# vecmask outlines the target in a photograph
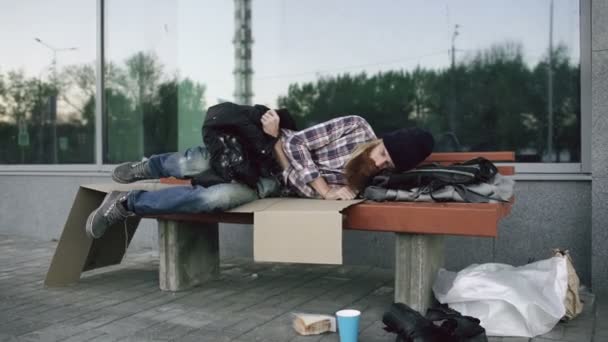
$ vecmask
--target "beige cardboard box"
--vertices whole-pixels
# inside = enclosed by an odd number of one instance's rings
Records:
[[[342,264],[342,210],[361,201],[336,201],[290,198],[269,198],[255,201],[230,210],[234,213],[253,213],[254,221],[254,257],[255,261]],[[48,286],[59,286],[77,281],[83,271],[120,263],[125,252],[125,248],[133,237],[140,219],[136,217],[130,218],[126,223],[116,227],[111,227],[101,239],[93,240],[86,236],[85,229],[86,218],[102,201],[106,193],[112,191],[145,190],[152,191],[180,185],[151,182],[139,182],[132,184],[122,184],[112,183],[81,185],[78,191],[67,219],[45,282]]]
[[[294,198],[269,198],[255,201],[230,210],[231,212],[254,213],[254,261],[271,262],[315,263],[322,264],[342,264],[342,227],[343,217],[340,211],[362,200],[340,201]]]
[[[262,210],[254,211],[254,261],[308,263],[331,264],[342,264],[342,226],[343,218],[341,211],[347,207],[360,201],[335,201],[289,198],[283,198]]]

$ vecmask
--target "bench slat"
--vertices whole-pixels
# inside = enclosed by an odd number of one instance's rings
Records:
[[[346,219],[344,228],[351,229],[390,232],[457,235],[489,237],[497,237],[498,223],[501,218],[508,214],[511,204],[502,204],[438,203],[420,203],[396,202],[394,203],[363,203],[345,209]]]
[[[378,203],[372,202],[364,202],[348,208],[344,210],[345,221],[343,225],[344,229],[405,233],[440,234],[491,237],[497,236],[498,223],[500,219],[509,214],[512,203],[447,203],[391,202]],[[195,222],[210,223],[215,222],[245,224],[254,224],[254,213],[222,213],[202,214],[178,214],[145,216],[151,218],[189,222]]]
[[[447,162],[451,163],[456,162],[461,162],[476,158],[477,157],[483,157],[493,162],[511,162],[515,161],[515,153],[507,151],[500,151],[498,152],[441,152],[433,153],[422,163],[435,162]]]
[[[498,172],[503,175],[507,175],[510,176],[515,174],[515,167],[513,166],[497,166]]]

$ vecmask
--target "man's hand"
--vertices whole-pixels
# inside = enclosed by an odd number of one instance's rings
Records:
[[[343,186],[345,187],[335,188],[331,188],[323,197],[327,200],[351,200],[355,198],[356,197],[356,193],[347,186]]]
[[[308,184],[324,199],[329,200],[351,200],[356,197],[357,193],[347,186],[333,188],[329,186],[323,177],[319,177]]]
[[[278,115],[275,110],[271,109],[265,113],[261,118],[262,125],[263,127],[263,131],[267,134],[275,138],[279,136],[279,125],[280,119]]]

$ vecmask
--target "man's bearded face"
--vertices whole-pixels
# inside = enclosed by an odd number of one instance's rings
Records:
[[[346,176],[349,186],[355,190],[362,190],[366,185],[370,179],[370,178],[379,173],[380,169],[376,165],[375,161],[370,156],[371,151],[376,147],[372,146],[348,162],[345,168]]]
[[[347,181],[351,188],[357,190],[362,190],[373,176],[377,175],[381,170],[394,168],[394,164],[385,147],[383,141],[377,144],[369,147],[359,155],[348,162],[345,168]]]

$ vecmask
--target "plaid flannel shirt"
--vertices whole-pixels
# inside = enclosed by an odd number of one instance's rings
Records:
[[[347,184],[344,172],[344,168],[351,155],[359,144],[369,142],[376,139],[376,135],[366,120],[358,116],[346,116],[336,118],[300,131],[282,130],[283,138],[282,146],[290,165],[282,173],[284,183],[291,189],[296,191],[300,196],[313,198],[321,196],[308,184],[319,177],[323,177],[330,187],[342,186]]]

